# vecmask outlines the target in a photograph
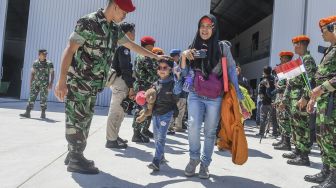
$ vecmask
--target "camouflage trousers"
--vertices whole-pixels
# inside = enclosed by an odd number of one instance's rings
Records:
[[[281,135],[288,137],[291,137],[292,130],[291,125],[291,118],[289,116],[288,109],[286,109],[283,111],[277,109],[277,119],[279,126],[279,130],[280,128]]]
[[[139,117],[139,113],[142,109],[142,107],[138,105],[137,105],[134,117],[132,126],[134,130],[148,130],[150,126],[152,118],[152,116],[147,117],[145,121],[141,123],[137,123],[136,120],[137,117]]]
[[[85,149],[87,143],[87,139],[89,134],[89,131],[94,112],[94,108],[96,101],[96,95],[85,94],[74,91],[72,89],[68,89],[68,93],[67,98],[65,102],[66,126],[66,139],[68,143],[68,148],[69,152],[78,153],[82,154]]]
[[[33,80],[30,90],[30,95],[28,101],[28,108],[32,109],[34,108],[34,104],[37,98],[38,94],[40,94],[40,100],[41,110],[46,110],[47,108],[48,89],[48,84],[39,84],[34,81]]]
[[[328,165],[332,168],[336,168],[336,93],[335,91],[331,99],[329,94],[323,94],[317,102],[317,125],[316,129],[317,137],[317,142],[322,152],[322,161],[323,163]],[[328,114],[328,107],[329,101],[333,102],[333,109]]]
[[[292,132],[294,139],[294,144],[298,150],[299,149],[302,152],[306,152],[306,153],[310,152],[311,148],[311,132],[309,124],[309,114],[307,113],[305,108],[301,110],[298,109],[297,104],[297,103],[299,99],[291,99],[290,104],[291,104],[290,111],[290,115],[292,119],[292,126],[293,132]]]

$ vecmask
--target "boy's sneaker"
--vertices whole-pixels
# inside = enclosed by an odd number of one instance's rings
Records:
[[[184,174],[188,177],[194,176],[195,174],[196,167],[200,164],[200,160],[190,159],[190,160],[187,166],[186,166]]]
[[[165,157],[166,156],[162,156],[162,160],[161,158],[160,164],[165,164],[169,162]]]
[[[208,167],[207,167],[203,165],[200,166],[199,174],[199,178],[204,179],[208,179],[210,176],[209,172]]]
[[[158,162],[154,160],[152,160],[154,161],[147,166],[148,168],[153,170],[154,171],[159,171],[160,170],[159,163],[160,162]]]

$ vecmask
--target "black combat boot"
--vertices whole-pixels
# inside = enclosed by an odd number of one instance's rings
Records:
[[[300,152],[300,155],[297,156],[297,158],[288,160],[287,163],[291,165],[304,166],[310,166],[310,162],[309,160],[308,153],[306,152]]]
[[[67,165],[69,164],[70,160],[70,153],[69,151],[64,161],[64,164]],[[94,166],[95,165],[93,160],[89,160],[85,159],[85,158],[83,159],[87,160],[87,163],[92,166]]]
[[[300,151],[295,147],[294,151],[293,151],[290,153],[285,153],[281,156],[284,158],[291,159],[295,159],[300,153]]]
[[[277,142],[272,143],[272,146],[277,146],[281,145],[284,141],[284,137],[282,134],[281,137],[279,141]]]
[[[128,143],[128,140],[124,139],[123,139],[120,137],[118,137],[117,140],[118,142],[126,144]]]
[[[89,160],[86,159],[83,155],[83,154],[74,153],[70,153],[70,161],[67,168],[67,171],[72,172],[83,174],[97,174],[99,173],[99,169],[95,167],[95,166],[88,162]]]
[[[143,143],[147,143],[149,142],[149,138],[146,136],[141,134],[140,131],[141,130],[134,130],[134,133],[132,138],[132,142]]]
[[[146,136],[150,138],[154,138],[154,137],[153,133],[146,128],[145,128],[141,130],[141,134]]]
[[[24,114],[20,114],[21,117],[30,118],[31,116],[30,114],[31,110],[31,109],[28,105]]]
[[[278,146],[275,146],[274,149],[276,150],[291,151],[291,148],[290,137],[284,137],[284,139],[283,143]]]
[[[47,118],[46,117],[46,109],[42,109],[41,114],[40,118],[41,117],[43,119]]]
[[[327,179],[327,178],[330,174],[330,169],[328,165],[327,164],[323,164],[323,166],[321,172],[318,173],[314,175],[306,175],[304,178],[305,181],[315,183],[321,183]]]
[[[122,142],[118,142],[118,140],[113,141],[107,140],[107,141],[105,145],[106,148],[110,148],[121,149],[125,149],[129,146],[127,144]]]
[[[318,186],[314,186],[311,188],[336,188],[336,169],[332,169],[331,168],[330,173],[326,180],[319,185]]]

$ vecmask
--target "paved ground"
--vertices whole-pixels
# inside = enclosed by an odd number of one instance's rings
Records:
[[[312,163],[310,167],[299,167],[287,165],[285,160],[281,156],[282,152],[273,150],[271,144],[274,140],[268,137],[259,145],[259,139],[253,136],[256,131],[253,122],[249,122],[246,130],[249,146],[249,160],[244,166],[232,165],[230,153],[215,151],[212,164],[210,168],[211,176],[210,180],[201,180],[196,177],[187,179],[183,174],[184,168],[188,161],[188,149],[187,134],[178,134],[174,136],[168,136],[166,151],[166,157],[170,163],[161,167],[161,171],[153,174],[146,166],[152,159],[154,144],[138,144],[130,143],[127,150],[113,150],[104,148],[107,107],[97,107],[92,126],[85,155],[90,159],[94,159],[97,166],[102,172],[98,175],[90,176],[67,172],[63,162],[67,150],[64,135],[64,106],[60,103],[50,103],[47,115],[49,119],[41,120],[39,111],[32,112],[32,119],[22,119],[17,115],[24,111],[26,103],[23,101],[0,99],[0,188],[11,187],[40,188],[70,188],[74,187],[95,188],[126,188],[151,187],[155,188],[166,187],[191,187],[196,188],[200,187],[257,188],[273,188],[277,187],[294,188],[300,188],[309,187],[314,184],[307,183],[303,179],[304,175],[317,173],[321,165],[319,153],[315,146],[311,156]],[[128,117],[124,122],[121,129],[121,137],[130,139],[132,135],[131,125],[132,119]]]

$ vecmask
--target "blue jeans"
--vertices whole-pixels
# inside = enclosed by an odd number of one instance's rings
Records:
[[[195,92],[190,92],[188,98],[188,121],[189,125],[188,129],[189,149],[191,159],[200,160],[203,166],[209,166],[212,160],[212,156],[216,139],[216,130],[219,122],[222,97],[218,97],[217,99],[211,99],[204,97],[198,96]],[[201,129],[204,121],[204,147],[201,155],[200,151],[201,149],[200,136],[201,138]]]
[[[153,116],[153,129],[155,144],[155,153],[153,161],[156,165],[158,165],[162,159],[164,155],[164,150],[166,139],[167,132],[171,121],[173,116],[173,111],[172,111],[162,115],[157,115]]]

